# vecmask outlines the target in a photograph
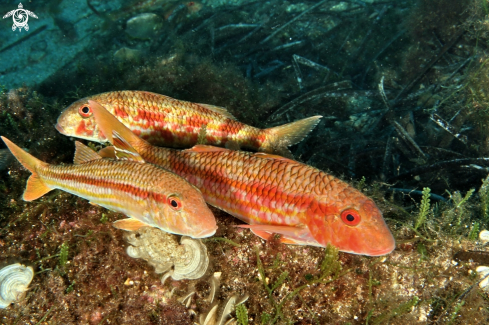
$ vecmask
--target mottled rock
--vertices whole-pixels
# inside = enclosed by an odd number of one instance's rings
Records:
[[[138,63],[141,61],[142,57],[142,52],[138,50],[132,49],[125,47],[123,47],[115,52],[114,55],[114,60],[117,62],[126,63]]]
[[[141,39],[150,39],[158,35],[161,30],[163,26],[163,19],[157,15],[152,13],[143,13],[132,18],[127,21],[126,26],[126,33],[134,38]]]

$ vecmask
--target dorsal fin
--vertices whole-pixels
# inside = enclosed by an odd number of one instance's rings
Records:
[[[117,159],[125,160],[134,161],[142,163],[145,163],[144,159],[140,155],[118,132],[114,130],[112,134],[113,139],[113,143]]]
[[[74,164],[82,164],[84,163],[102,158],[99,154],[87,146],[76,140],[75,145],[76,149],[75,151],[74,160]]]
[[[217,147],[208,145],[196,145],[189,149],[183,150],[183,152],[212,152],[227,151],[231,151],[231,150],[224,148]]]
[[[213,105],[207,104],[198,103],[198,105],[202,106],[208,109],[225,116],[226,117],[233,120],[236,120],[236,118],[225,108]]]
[[[276,155],[260,152],[256,153],[253,154],[253,155],[260,158],[269,159],[279,160],[291,162],[295,163],[299,163],[298,162],[292,159],[291,159],[277,155]]]

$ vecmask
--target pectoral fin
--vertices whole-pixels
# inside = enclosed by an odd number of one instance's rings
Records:
[[[270,240],[270,239],[273,234],[268,232],[251,229],[252,233],[261,238],[267,241]],[[293,240],[282,236],[280,239],[280,242],[286,244],[292,244],[299,245],[299,243]]]
[[[286,244],[303,245],[309,245],[320,246],[318,242],[313,238],[309,230],[305,227],[290,226],[270,225],[240,225],[236,227],[243,228],[247,228],[251,230],[254,234],[265,240],[269,240],[272,234],[274,233],[282,235],[281,242]]]
[[[123,219],[113,222],[113,226],[116,228],[129,231],[136,231],[140,228],[148,226],[148,225],[136,219],[132,218],[126,218],[128,219]]]

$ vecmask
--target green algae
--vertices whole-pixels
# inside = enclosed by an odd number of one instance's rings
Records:
[[[430,209],[430,188],[426,187],[424,187],[422,194],[423,192],[421,203],[420,210],[416,219],[414,230],[417,230],[420,226],[424,224],[428,216]]]
[[[384,324],[390,320],[392,318],[404,315],[404,314],[409,313],[412,309],[414,307],[419,303],[420,299],[416,296],[406,302],[393,309],[386,313],[379,316],[374,319],[373,319],[371,324],[374,325]]]
[[[236,306],[236,313],[237,321],[239,325],[248,325],[248,312],[244,304],[240,304]]]
[[[283,314],[283,310],[285,303],[296,296],[307,287],[316,284],[328,284],[332,283],[345,274],[342,269],[338,254],[340,252],[334,246],[328,245],[325,249],[324,256],[318,268],[318,273],[314,276],[305,284],[292,289],[281,301],[277,301],[274,297],[274,291],[278,288],[282,286],[289,277],[289,271],[284,271],[280,274],[272,285],[268,285],[265,269],[261,260],[259,250],[255,248],[255,252],[257,260],[257,267],[260,275],[260,279],[267,294],[269,301],[273,308],[272,314],[266,313],[262,313],[261,318],[262,324],[275,324],[279,319],[286,323],[292,323],[292,320],[288,320]]]
[[[210,238],[205,238],[204,241],[208,241],[223,242],[232,246],[237,247],[241,247],[241,245],[227,238],[221,237],[212,237]]]
[[[60,246],[59,255],[59,265],[62,267],[64,267],[67,263],[68,262],[69,248],[68,244],[65,242]]]
[[[100,221],[102,224],[106,224],[104,223],[108,222],[108,218],[107,214],[103,213],[102,214],[102,218],[101,216]]]
[[[468,239],[473,241],[477,240],[477,239],[479,235],[480,227],[480,223],[478,222],[474,222],[473,226],[472,226],[468,235]]]

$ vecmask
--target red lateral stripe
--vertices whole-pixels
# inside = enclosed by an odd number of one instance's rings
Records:
[[[163,198],[152,191],[126,183],[123,180],[119,181],[110,181],[102,177],[92,176],[87,176],[80,173],[74,173],[67,171],[60,172],[55,169],[57,168],[50,168],[48,172],[53,179],[58,182],[71,182],[75,184],[81,184],[95,186],[102,188],[111,189],[131,194],[141,199],[147,199],[150,197],[154,197],[158,202],[166,203],[166,198]],[[89,171],[95,175],[99,172],[104,172],[104,169],[96,170],[96,167]],[[123,178],[131,179],[136,176],[129,174]]]

